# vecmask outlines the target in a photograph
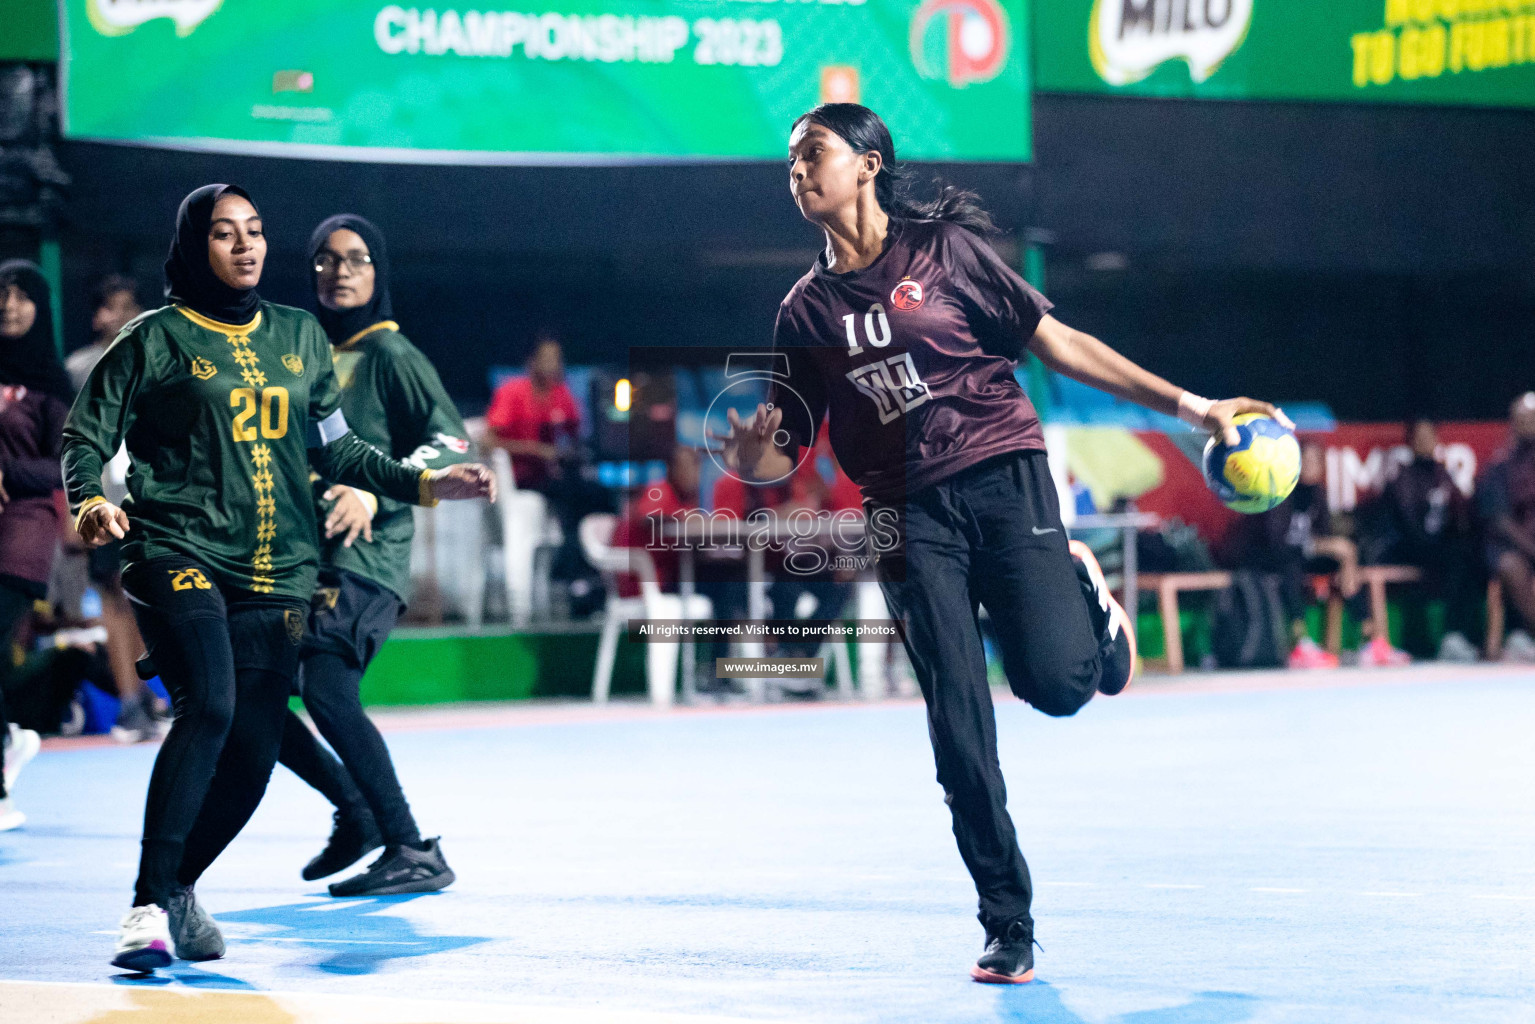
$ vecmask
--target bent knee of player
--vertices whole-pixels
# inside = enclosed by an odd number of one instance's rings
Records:
[[[1009,677],[1010,685],[1015,695],[1043,713],[1055,717],[1068,717],[1073,715],[1089,702],[1096,692],[1100,666],[1098,657],[1084,662],[1045,667],[1042,672],[1039,666],[1022,678]]]

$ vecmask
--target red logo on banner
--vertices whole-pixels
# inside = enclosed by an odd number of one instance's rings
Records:
[[[1005,13],[996,0],[926,0],[914,15],[910,32],[910,51],[916,69],[925,78],[945,80],[955,88],[992,80],[1002,71],[1009,53],[1009,28]],[[941,50],[942,57],[934,60],[932,50]],[[941,33],[929,31],[936,25],[941,26]]]

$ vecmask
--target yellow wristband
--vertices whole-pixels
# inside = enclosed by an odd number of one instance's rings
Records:
[[[419,500],[418,504],[424,507],[435,507],[440,500],[433,496],[430,485],[432,470],[423,470],[418,478]]]
[[[99,495],[87,499],[81,504],[74,518],[74,527],[77,533],[84,515],[91,509],[98,505],[107,503],[104,497]]]

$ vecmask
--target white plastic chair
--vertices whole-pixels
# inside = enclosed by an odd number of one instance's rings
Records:
[[[490,465],[496,476],[499,493],[497,503],[501,523],[503,560],[509,620],[514,627],[526,627],[536,609],[542,610],[537,599],[540,593],[548,600],[547,558],[541,587],[538,570],[540,549],[549,546],[558,547],[562,540],[557,519],[549,514],[547,499],[537,491],[518,490],[510,457],[504,449],[497,448],[490,450]]]
[[[618,518],[611,514],[599,513],[584,516],[579,527],[581,547],[588,561],[602,574],[608,593],[605,614],[593,676],[592,694],[594,703],[607,702],[620,633],[630,619],[712,619],[713,605],[706,596],[694,594],[685,605],[682,596],[661,592],[652,558],[644,549],[616,548],[611,545]],[[673,642],[646,643],[646,678],[651,703],[660,708],[673,704],[681,644]],[[641,591],[638,597],[625,598],[618,595],[618,576],[631,573],[638,577]]]

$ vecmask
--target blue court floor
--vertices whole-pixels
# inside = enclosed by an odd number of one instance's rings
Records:
[[[176,967],[154,985],[117,978],[108,963],[115,923],[127,907],[152,746],[47,748],[24,773],[15,793],[31,822],[0,840],[0,1022],[194,1020],[135,1011],[86,1012],[101,993],[144,1009],[136,988],[191,997],[209,990],[348,997],[390,1019],[422,1019],[408,1007],[440,1006],[434,1019],[549,1021],[1039,1022],[1043,1024],[1175,1024],[1535,1021],[1535,672],[1430,670],[1148,683],[1058,721],[999,697],[999,725],[1011,806],[1036,883],[1038,983],[1006,989],[973,984],[966,975],[981,945],[972,889],[953,844],[917,703],[652,714],[643,709],[536,708],[386,716],[387,735],[423,829],[442,838],[459,883],[435,896],[335,901],[297,875],[328,834],[328,807],[281,768],[255,820],[198,890],[231,942],[225,961]],[[346,998],[260,1021],[349,1020]],[[243,1020],[234,1011],[195,1019]]]

